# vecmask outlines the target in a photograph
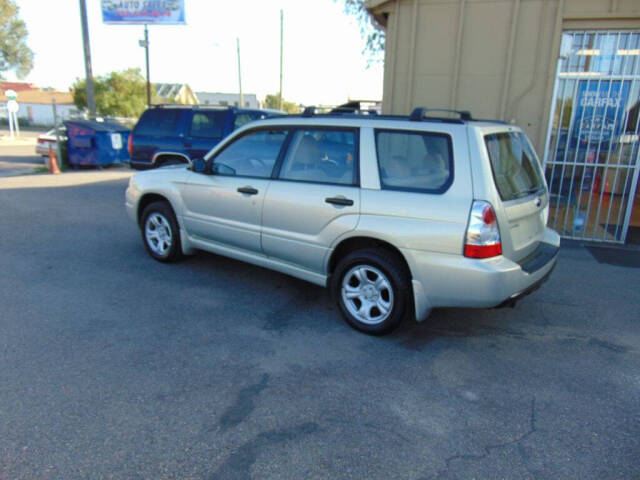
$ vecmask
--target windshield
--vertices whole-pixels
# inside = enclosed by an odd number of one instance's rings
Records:
[[[502,200],[507,201],[523,197],[544,190],[544,184],[538,160],[526,136],[520,132],[502,132],[493,134],[485,135],[485,141],[491,164],[495,182]]]

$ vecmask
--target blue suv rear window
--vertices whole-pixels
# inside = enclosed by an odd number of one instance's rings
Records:
[[[135,135],[156,136],[173,136],[177,134],[177,127],[181,111],[176,109],[165,109],[157,108],[148,110],[142,115],[135,129]]]
[[[227,112],[226,110],[222,111],[197,111],[193,113],[190,130],[190,136],[194,137],[203,138],[221,139],[224,135],[223,134]]]

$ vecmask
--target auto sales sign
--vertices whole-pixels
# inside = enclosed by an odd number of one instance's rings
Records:
[[[605,80],[593,81],[581,80],[578,85],[577,100],[573,123],[573,141],[578,142],[582,145],[589,145],[593,147],[603,147],[622,132],[623,122],[630,85],[630,81],[612,80]]]
[[[185,24],[185,19],[184,0],[101,0],[103,23],[112,24]]]

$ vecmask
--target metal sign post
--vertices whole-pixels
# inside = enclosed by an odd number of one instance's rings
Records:
[[[146,73],[146,79],[147,83],[146,87],[147,95],[147,103],[149,107],[151,104],[151,93],[150,80],[149,57],[149,43],[148,26],[146,23],[144,26],[144,33],[145,51]]]
[[[10,134],[10,138],[14,138],[13,116],[13,115],[11,111],[9,111],[9,107],[7,106],[8,115],[9,129]]]
[[[19,105],[17,101],[17,97],[18,95],[15,91],[10,89],[4,92],[8,99],[6,107],[7,107],[9,126],[10,134],[10,138],[14,138],[15,136],[19,136],[19,124],[17,116],[17,112],[19,111]]]
[[[150,84],[149,61],[149,46],[148,25],[144,23],[144,39],[139,41],[139,46],[145,48],[146,77],[146,82],[147,104],[149,106],[151,106],[151,88]]]
[[[282,110],[283,106],[283,91],[282,93],[283,87],[283,11],[281,8],[280,13],[280,77],[279,100],[279,109]]]
[[[80,7],[83,43],[85,66],[86,85],[87,97],[87,104],[90,117],[95,117],[96,113],[96,107],[94,94],[94,90],[92,70],[90,48],[89,35],[87,17],[86,4],[85,0],[79,0]]]
[[[56,139],[56,154],[58,161],[59,166],[62,170],[63,161],[62,160],[62,152],[59,131],[58,119],[57,115],[56,100],[57,99],[53,98],[52,103],[54,122],[55,135]]]
[[[237,38],[237,49],[238,65],[238,69],[239,91],[239,107],[243,109],[244,104],[242,88],[241,70],[240,51],[240,47],[239,38]]]

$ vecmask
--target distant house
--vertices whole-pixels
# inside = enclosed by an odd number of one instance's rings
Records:
[[[196,92],[195,94],[200,105],[207,105],[238,106],[239,98],[238,93],[203,92]],[[251,108],[259,108],[259,103],[256,94],[245,93],[243,96],[244,107]]]
[[[198,104],[198,99],[188,84],[174,83],[154,83],[155,91],[155,97],[153,103],[176,103],[192,105]]]
[[[8,99],[4,94],[4,90],[13,89],[18,94],[17,101],[19,105],[18,117],[19,121],[33,124],[50,126],[54,124],[53,108],[52,103],[55,98],[58,121],[69,118],[69,117],[80,113],[74,104],[71,92],[63,92],[52,90],[42,90],[36,87],[28,89],[22,88],[15,88],[15,84],[21,82],[3,82],[0,94],[0,104],[4,104]],[[5,87],[6,84],[12,84],[8,87]]]
[[[8,90],[12,90],[18,93],[22,91],[33,90],[40,90],[40,88],[35,85],[31,83],[25,82],[11,82],[7,81],[5,82],[0,82],[0,87],[1,91],[0,93],[3,93]]]

